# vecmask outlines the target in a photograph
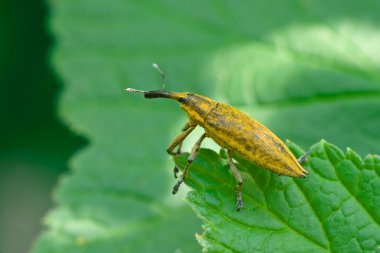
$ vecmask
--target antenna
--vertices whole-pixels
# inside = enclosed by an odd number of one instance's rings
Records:
[[[156,70],[157,70],[162,77],[163,86],[163,90],[165,90],[166,76],[164,73],[155,62],[154,64],[153,62],[152,67]]]

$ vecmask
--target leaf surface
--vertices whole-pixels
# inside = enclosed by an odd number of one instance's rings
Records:
[[[54,195],[57,206],[45,219],[48,229],[37,241],[32,252],[149,252],[153,249],[157,252],[196,252],[199,248],[193,236],[199,230],[200,223],[188,207],[180,201],[181,196],[171,196],[172,178],[172,165],[164,151],[167,146],[180,130],[185,118],[174,102],[162,100],[145,101],[137,94],[126,94],[122,91],[127,87],[150,90],[160,89],[160,78],[149,66],[156,61],[169,77],[167,87],[171,90],[196,92],[237,107],[265,124],[283,139],[289,139],[306,148],[323,137],[341,147],[351,146],[361,154],[370,152],[379,153],[380,99],[379,14],[380,6],[378,1],[287,1],[206,1],[178,2],[168,1],[80,0],[50,1],[52,12],[51,26],[57,41],[53,59],[55,68],[64,82],[65,88],[60,101],[60,115],[73,131],[85,136],[89,141],[89,145],[71,160],[72,171],[61,180]],[[184,148],[189,148],[197,137],[192,135]],[[320,235],[315,240],[325,247]]]
[[[364,160],[350,149],[345,153],[331,144],[322,141],[312,147],[308,161],[304,166],[311,173],[306,179],[283,177],[266,171],[238,158],[238,167],[242,174],[244,183],[242,190],[244,205],[240,212],[235,211],[236,195],[234,190],[236,182],[229,170],[228,163],[212,150],[203,149],[189,171],[186,182],[193,190],[188,195],[187,199],[204,222],[202,235],[198,235],[198,240],[206,252],[377,252],[380,248],[380,212],[377,206],[380,200],[380,156],[368,155]],[[183,167],[187,158],[187,154],[177,158],[178,165]],[[304,153],[292,143],[291,146],[298,155]]]

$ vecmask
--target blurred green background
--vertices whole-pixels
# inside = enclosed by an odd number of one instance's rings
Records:
[[[136,252],[152,252],[159,245],[162,252],[193,252],[201,247],[195,243],[194,232],[201,233],[200,222],[179,196],[172,197],[170,189],[174,183],[170,169],[173,165],[164,149],[180,129],[185,116],[172,101],[158,100],[148,101],[135,94],[124,94],[126,86],[143,89],[159,89],[161,79],[150,67],[156,61],[169,76],[167,88],[179,91],[194,91],[237,107],[265,124],[283,139],[289,139],[306,148],[323,138],[343,148],[350,146],[362,155],[379,152],[380,127],[380,57],[378,47],[380,43],[379,18],[380,4],[376,1],[329,1],[295,0],[286,2],[272,1],[196,1],[192,2],[127,0],[98,1],[94,0],[49,1],[49,9],[43,1],[28,1],[0,2],[0,80],[1,84],[0,167],[0,252],[24,252],[40,228],[40,218],[51,205],[51,193],[58,176],[65,171],[69,157],[86,142],[71,132],[81,132],[91,143],[71,160],[72,173],[64,179],[54,193],[57,208],[45,219],[48,229],[36,241],[34,252],[76,252],[80,246],[81,252]],[[57,110],[56,100],[63,79],[65,89],[60,98],[60,105]],[[71,131],[62,126],[56,112],[71,127]],[[186,151],[197,136],[193,135],[184,146]],[[181,227],[172,225],[181,222]]]
[[[41,219],[52,205],[51,193],[59,175],[66,171],[68,158],[84,143],[82,139],[72,134],[60,121],[56,115],[56,100],[61,84],[50,65],[50,50],[54,42],[47,28],[48,10],[45,1],[40,0],[26,1],[0,1],[0,132],[0,253],[12,253],[26,252],[42,227]]]

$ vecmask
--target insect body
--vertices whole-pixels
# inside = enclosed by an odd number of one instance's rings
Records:
[[[145,98],[166,98],[175,100],[179,102],[181,107],[188,115],[189,120],[181,132],[167,149],[168,154],[177,155],[174,151],[175,147],[181,145],[183,141],[198,124],[204,128],[205,132],[197,142],[191,153],[183,174],[174,188],[173,193],[177,192],[179,186],[185,178],[188,168],[199,149],[201,143],[205,137],[209,137],[222,147],[228,150],[228,161],[232,171],[238,183],[236,188],[237,192],[237,209],[239,210],[242,206],[242,202],[240,190],[242,183],[241,177],[231,158],[231,154],[234,153],[251,162],[261,167],[282,175],[294,177],[304,177],[308,174],[301,166],[298,161],[283,142],[268,129],[258,122],[252,119],[242,112],[230,106],[215,101],[203,96],[192,93],[184,93],[164,91],[141,91],[129,88],[127,92],[143,92]]]
[[[242,112],[230,106],[215,101],[211,99],[197,94],[191,93],[172,92],[163,90],[151,91],[145,91],[129,88],[125,91],[132,92],[139,92],[144,93],[144,98],[165,98],[175,100],[179,102],[181,107],[187,114],[189,119],[180,133],[167,148],[167,152],[172,155],[176,155],[180,153],[180,149],[183,141],[195,128],[198,125],[204,128],[205,132],[196,143],[192,149],[186,165],[182,174],[177,183],[173,188],[173,195],[177,192],[180,185],[185,178],[190,165],[196,156],[202,142],[207,137],[212,138],[215,142],[228,151],[228,164],[237,182],[236,188],[237,198],[237,210],[240,210],[243,205],[240,189],[243,183],[242,178],[231,157],[233,153],[263,168],[274,172],[280,175],[295,177],[304,177],[308,174],[306,170],[302,168],[300,164],[304,161],[306,156],[302,156],[298,161],[282,141],[268,129]],[[178,151],[174,153],[174,149],[178,146]]]

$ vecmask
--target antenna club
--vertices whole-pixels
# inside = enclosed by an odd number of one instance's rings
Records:
[[[131,93],[135,92],[144,93],[146,93],[146,91],[134,89],[132,88],[127,88],[124,90]]]
[[[159,68],[158,64],[154,63],[153,62],[152,66],[162,77],[163,86],[163,90],[165,90],[166,76],[164,72]]]

